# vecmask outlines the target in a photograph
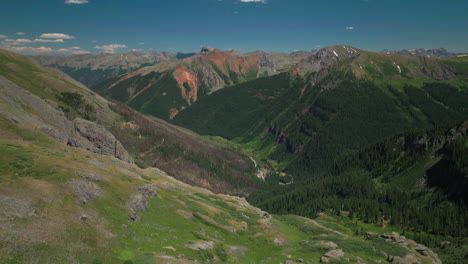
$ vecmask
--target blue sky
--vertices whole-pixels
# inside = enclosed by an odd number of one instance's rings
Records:
[[[286,52],[297,50],[310,50],[337,44],[345,44],[376,51],[387,49],[433,48],[444,47],[453,52],[468,52],[468,0],[463,0],[2,0],[0,12],[0,47],[9,48],[22,53],[79,53],[120,52],[132,50],[151,51],[197,51],[204,45],[225,49],[248,51],[258,50]]]

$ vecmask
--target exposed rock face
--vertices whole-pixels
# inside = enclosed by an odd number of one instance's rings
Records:
[[[358,56],[359,52],[353,48],[345,46],[335,46],[333,47],[328,47],[320,50],[313,55],[303,60],[298,66],[294,72],[303,76],[308,73],[313,73],[312,82],[316,82],[320,80],[326,76],[330,71],[330,67],[338,63],[338,61],[347,59]]]
[[[326,253],[320,258],[320,262],[324,263],[328,263],[333,260],[338,260],[343,257],[344,257],[344,252],[340,249],[335,249],[337,250],[332,250]]]
[[[0,105],[0,111],[4,117],[14,122],[19,126],[28,129],[42,131],[54,139],[60,142],[67,143],[71,146],[78,147],[97,153],[107,155],[111,155],[128,162],[133,163],[133,159],[111,133],[101,126],[95,123],[78,118],[73,121],[69,121],[61,110],[52,102],[40,98],[30,93],[2,76],[0,76],[0,97],[2,101]],[[76,130],[77,137],[73,131]]]
[[[133,159],[118,140],[107,130],[103,127],[93,122],[81,119],[75,119],[74,123],[77,134],[77,138],[73,139],[74,138],[69,139],[68,144],[71,146],[84,148],[92,152],[107,155],[113,156],[127,162],[132,163],[134,162]]]
[[[136,214],[136,211],[145,211],[148,203],[148,199],[153,198],[157,196],[156,188],[156,184],[148,184],[150,185],[145,185],[137,187],[136,189],[137,193],[133,194],[130,198],[126,205],[130,210],[131,212],[129,219],[135,221],[139,221],[140,217]]]
[[[182,98],[186,101],[188,105],[190,105],[196,101],[197,101],[198,89],[199,85],[199,81],[196,75],[188,71],[184,68],[183,67],[179,67],[175,70],[174,75],[174,77],[176,80],[181,91]]]
[[[276,73],[275,65],[270,61],[266,55],[261,55],[263,56],[259,56],[258,69],[259,69],[258,72],[259,75],[262,75],[266,73],[268,75],[272,75]]]
[[[185,246],[188,248],[199,251],[203,251],[210,250],[214,249],[214,242],[212,241],[203,241],[199,242],[191,244],[186,244]]]
[[[438,66],[431,69],[430,70],[424,67],[421,68],[422,73],[429,77],[430,78],[439,81],[449,80],[455,78],[455,74],[449,68],[442,65],[438,65]]]
[[[103,192],[101,188],[96,184],[88,181],[82,180],[78,180],[74,179],[69,182],[69,184],[75,192],[79,196],[78,201],[84,204],[88,203],[89,200],[97,200],[101,198]]]

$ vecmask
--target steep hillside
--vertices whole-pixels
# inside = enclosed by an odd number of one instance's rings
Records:
[[[153,52],[149,53],[131,52],[126,53],[104,53],[96,55],[91,54],[64,56],[54,55],[46,55],[32,56],[33,59],[43,66],[57,68],[74,78],[76,80],[88,86],[96,85],[103,81],[141,67],[152,65],[164,61],[169,61],[176,60],[177,55],[166,52]],[[179,57],[189,56],[188,55],[180,54]]]
[[[188,132],[156,119],[142,116],[129,108],[119,104],[113,104],[86,88],[75,82],[69,77],[55,69],[43,68],[33,63],[29,58],[6,51],[0,51],[0,119],[6,124],[0,128],[2,134],[12,136],[23,133],[15,128],[17,126],[21,128],[44,132],[64,144],[90,150],[96,153],[111,155],[130,162],[135,162],[142,167],[157,166],[179,179],[194,185],[207,188],[215,192],[245,195],[260,187],[262,182],[255,177],[256,169],[249,157],[234,150],[230,147],[211,142],[193,133]]]
[[[373,225],[360,224],[367,234],[355,234],[341,218],[325,214],[314,220],[296,216],[273,216],[249,204],[242,198],[218,194],[182,183],[155,167],[143,169],[135,165],[124,146],[133,154],[147,149],[143,156],[133,155],[151,164],[161,164],[151,160],[173,155],[172,144],[178,143],[177,151],[184,152],[171,166],[186,166],[190,164],[185,152],[190,152],[194,164],[228,171],[234,167],[242,167],[242,158],[235,153],[214,145],[194,134],[151,118],[144,117],[122,105],[113,105],[85,88],[73,83],[62,73],[37,66],[26,57],[0,50],[0,263],[131,263],[138,264],[173,263],[313,263],[319,262],[344,263],[368,263],[397,262],[442,263],[437,255],[430,249],[386,228],[375,234]],[[186,172],[200,173],[191,166]],[[162,156],[155,155],[158,149],[162,152]],[[214,170],[213,176],[217,176],[220,170]],[[224,179],[209,179],[220,183]],[[124,140],[124,136],[135,140]]]
[[[114,99],[126,103],[135,109],[148,114],[165,119],[172,119],[181,111],[189,107],[199,99],[222,88],[258,78],[258,77],[274,75],[288,70],[300,61],[306,54],[291,55],[276,53],[256,53],[250,55],[232,52],[228,53],[216,49],[205,47],[195,56],[174,62],[162,63],[152,66],[143,68],[109,80],[92,88],[97,92]]]
[[[213,194],[206,190],[192,187],[177,181],[154,168],[143,170],[113,158],[50,142],[0,139],[0,170],[2,174],[0,192],[0,263],[133,263],[137,264],[170,263],[292,263],[296,262],[315,263],[319,261],[380,263],[386,260],[409,260],[427,264],[440,262],[436,254],[429,249],[397,234],[390,234],[391,230],[382,230],[386,235],[375,234],[367,238],[354,234],[336,218],[323,215],[320,219],[314,220],[293,216],[273,217],[267,213],[251,206],[241,198]],[[396,238],[387,241],[386,237]]]

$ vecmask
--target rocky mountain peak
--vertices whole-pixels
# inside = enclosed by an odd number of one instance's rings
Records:
[[[205,46],[203,47],[202,48],[200,52],[201,54],[205,55],[212,52],[216,50],[216,49],[211,47]]]

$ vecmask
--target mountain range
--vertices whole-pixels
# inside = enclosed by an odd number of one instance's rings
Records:
[[[144,53],[27,57],[0,49],[0,190],[0,263],[353,263],[466,263],[467,242],[468,134],[468,58],[438,51],[372,52],[345,45],[337,45],[310,52],[279,53],[224,51],[204,46],[198,54]]]

